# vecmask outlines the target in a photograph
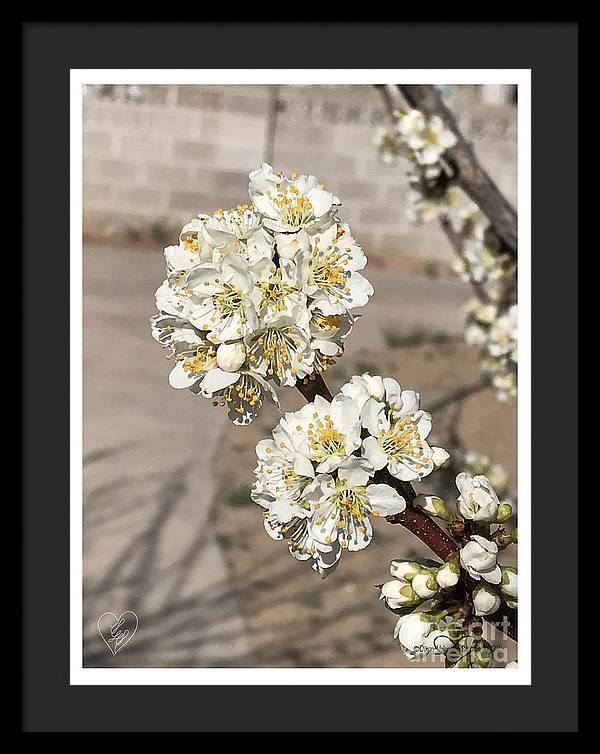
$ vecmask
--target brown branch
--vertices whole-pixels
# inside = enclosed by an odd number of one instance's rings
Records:
[[[409,483],[400,481],[391,475],[385,468],[375,474],[374,482],[388,484],[397,490],[407,501],[407,506],[403,512],[386,517],[387,521],[392,524],[400,524],[409,530],[423,542],[439,557],[445,561],[460,549],[457,544],[435,521],[413,505],[414,500],[417,496],[413,486]]]
[[[445,152],[445,157],[453,169],[455,181],[480,208],[490,221],[499,237],[504,241],[506,253],[517,259],[517,216],[515,210],[480,164],[471,146],[463,136],[453,114],[445,104],[438,88],[431,85],[403,85],[397,85],[410,106],[423,112],[429,116],[438,115],[457,138],[457,144]]]
[[[333,397],[326,385],[321,375],[317,372],[313,372],[311,376],[313,379],[307,378],[303,381],[298,381],[296,384],[297,389],[301,392],[308,403],[312,402],[317,394],[329,401],[331,401]]]
[[[405,498],[407,505],[403,512],[386,517],[387,521],[392,524],[400,524],[409,530],[431,549],[436,555],[444,561],[451,557],[460,549],[458,544],[431,518],[413,505],[417,494],[411,484],[397,479],[390,474],[385,468],[376,473],[374,480],[379,483],[387,483],[395,489]],[[317,394],[331,402],[332,395],[320,374],[315,372],[312,377],[298,382],[296,386],[308,402],[312,402]],[[517,640],[517,632],[516,611],[512,611],[503,604],[501,609],[489,618],[495,623],[500,622],[499,628],[505,632],[512,639]],[[506,615],[506,622],[502,619]]]
[[[464,233],[455,230],[450,219],[444,215],[439,218],[439,225],[445,234],[458,257],[462,257],[465,239]],[[490,303],[490,298],[483,285],[477,282],[469,275],[471,286],[480,301],[485,304]]]

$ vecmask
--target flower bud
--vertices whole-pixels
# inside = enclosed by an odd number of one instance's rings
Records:
[[[398,609],[418,604],[421,600],[409,583],[402,580],[395,579],[382,585],[380,592],[380,599],[385,600],[387,606],[392,609]]]
[[[501,601],[500,597],[495,589],[483,581],[473,590],[472,597],[476,615],[479,616],[491,615],[497,611],[501,605]]]
[[[425,639],[435,626],[435,623],[428,619],[425,613],[414,612],[403,616],[399,619],[394,630],[394,638],[398,639],[405,654],[411,659],[415,659],[422,651]]]
[[[502,579],[499,586],[501,592],[505,599],[505,600],[510,607],[516,607],[518,599],[518,578],[516,569],[508,566],[502,566],[501,569],[502,575]]]
[[[448,589],[453,587],[458,583],[460,576],[460,569],[456,561],[449,561],[439,568],[436,575],[436,580],[441,589]]]
[[[430,571],[423,571],[422,572],[413,577],[411,584],[412,588],[417,595],[423,599],[427,599],[435,595],[438,590],[438,585],[434,576]]]
[[[451,668],[468,668],[471,666],[470,655],[472,644],[472,639],[464,635],[455,640],[455,645],[447,649],[445,654],[446,658],[446,667]]]
[[[506,522],[512,515],[513,510],[511,504],[507,502],[504,502],[499,505],[496,516],[496,523],[500,524]]]
[[[498,547],[496,543],[478,535],[472,535],[468,543],[461,548],[460,553],[460,561],[461,565],[469,574],[473,578],[477,580],[483,579],[493,584],[499,584],[502,576],[500,568],[497,564],[497,559]]]
[[[449,522],[454,518],[440,497],[427,495],[418,495],[413,504],[418,507],[426,513],[431,516],[439,518]]]
[[[491,667],[493,660],[493,648],[485,639],[478,639],[473,642],[470,654],[470,661],[471,667],[482,668],[487,668]]]
[[[450,648],[454,646],[454,642],[448,630],[443,630],[437,629],[433,631],[426,637],[424,642],[425,646],[429,648],[431,652],[438,654],[445,654]]]
[[[246,359],[246,350],[244,345],[240,340],[233,343],[223,343],[218,347],[216,357],[218,366],[225,372],[236,372],[244,363]]]
[[[392,560],[390,566],[390,574],[396,578],[407,581],[411,581],[414,576],[420,572],[421,566],[416,562],[400,560]]]
[[[481,475],[472,476],[464,472],[457,475],[456,480],[456,485],[460,493],[457,502],[458,511],[463,518],[479,523],[491,522],[496,520],[499,503],[498,496],[488,479]]]

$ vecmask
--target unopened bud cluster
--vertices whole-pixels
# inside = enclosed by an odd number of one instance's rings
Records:
[[[455,479],[459,493],[454,513],[438,495],[418,495],[413,504],[428,515],[448,524],[452,535],[461,537],[461,548],[444,563],[428,560],[393,560],[390,566],[391,580],[380,586],[380,597],[389,609],[400,615],[394,632],[405,654],[413,660],[428,654],[445,653],[447,667],[490,667],[492,660],[491,647],[482,637],[466,635],[459,625],[464,628],[498,612],[503,603],[514,609],[518,605],[517,569],[498,563],[498,552],[517,540],[516,529],[508,531],[499,526],[512,516],[512,505],[500,501],[488,477],[461,472]],[[449,620],[455,631],[449,633]]]

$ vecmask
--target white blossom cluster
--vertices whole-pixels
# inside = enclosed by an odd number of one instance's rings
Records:
[[[462,241],[462,247],[454,263],[454,269],[462,279],[472,284],[478,297],[468,308],[466,323],[466,341],[482,350],[481,364],[483,371],[488,374],[499,399],[505,401],[517,394],[517,349],[516,304],[510,305],[516,295],[516,266],[510,256],[503,252],[488,219],[474,203],[467,199],[453,182],[453,176],[444,156],[446,151],[456,144],[456,137],[438,116],[429,117],[414,109],[407,112],[397,112],[394,126],[390,129],[378,129],[375,140],[380,155],[387,163],[403,157],[411,165],[408,173],[409,191],[408,215],[412,222],[421,223],[446,218]]]
[[[311,175],[285,177],[266,163],[249,175],[249,192],[251,204],[196,217],[183,227],[178,244],[164,249],[168,276],[155,294],[159,313],[151,318],[152,336],[168,350],[175,363],[169,377],[170,386],[215,399],[213,403],[227,406],[229,416],[235,424],[249,424],[259,411],[267,394],[277,401],[275,387],[291,386],[317,372],[325,371],[344,350],[343,342],[354,324],[353,310],[366,305],[374,289],[360,272],[368,259],[337,213],[341,202]]]
[[[463,215],[460,233],[463,243],[463,253],[457,258],[455,269],[465,281],[471,282],[477,295],[466,307],[465,336],[466,342],[480,350],[482,371],[488,374],[499,400],[505,401],[517,394],[518,331],[517,326],[517,305],[508,303],[516,296],[516,266],[509,256],[499,250],[498,245],[489,240],[495,238],[487,219],[474,205]]]
[[[429,446],[427,439],[431,429],[431,416],[420,408],[420,395],[412,390],[403,390],[395,380],[366,374],[352,378],[330,402],[319,396],[298,411],[286,413],[272,432],[271,438],[260,441],[256,448],[258,462],[252,499],[265,509],[264,522],[267,533],[275,540],[286,540],[291,555],[298,560],[312,560],[314,569],[324,577],[338,564],[343,550],[358,551],[368,546],[373,536],[371,517],[395,515],[405,509],[406,501],[393,487],[376,479],[377,472],[385,468],[393,478],[404,481],[421,480],[450,457],[443,449]]]
[[[518,312],[516,303],[502,311],[495,304],[483,304],[477,299],[473,299],[467,304],[466,311],[465,339],[468,344],[479,349],[481,356],[481,368],[489,377],[499,399],[505,401],[517,395],[518,339]]]
[[[504,302],[513,295],[516,284],[516,267],[512,259],[501,250],[499,242],[495,242],[493,231],[487,218],[476,205],[472,204],[461,215],[458,228],[463,244],[462,253],[456,257],[453,267],[455,272],[466,282],[471,282],[480,291],[487,301],[498,304]]]
[[[508,534],[498,526],[507,521],[512,514],[512,505],[500,501],[488,477],[461,472],[455,479],[459,494],[456,503],[456,512],[452,513],[438,496],[418,496],[414,504],[429,515],[453,523],[460,522],[467,532],[460,550],[446,562],[396,560],[391,563],[390,572],[394,578],[380,587],[380,597],[389,609],[400,614],[394,633],[406,655],[413,660],[430,653],[445,654],[450,647],[464,649],[459,665],[453,660],[448,664],[455,666],[467,666],[467,661],[462,662],[463,654],[468,656],[468,666],[482,664],[472,657],[472,650],[484,646],[474,644],[459,625],[463,626],[464,602],[457,593],[457,588],[470,590],[473,613],[476,618],[492,615],[499,610],[503,601],[510,607],[518,607],[517,569],[498,564],[499,542],[503,548],[516,540],[516,530]]]
[[[428,118],[420,111],[412,109],[406,112],[397,112],[395,123],[391,129],[378,129],[375,140],[378,151],[383,161],[390,162],[402,157],[411,164],[408,174],[409,188],[409,199],[408,212],[410,220],[416,224],[431,221],[447,214],[456,201],[457,192],[447,179],[447,172],[444,167],[444,155],[446,150],[454,146],[457,140],[453,132],[447,129],[439,116]]]
[[[398,158],[403,158],[422,166],[439,166],[445,152],[456,144],[457,140],[455,134],[447,128],[439,116],[428,117],[420,111],[415,109],[411,109],[405,112],[396,111],[394,124],[392,128],[379,128],[376,133],[375,142],[382,157],[387,162],[391,162]]]

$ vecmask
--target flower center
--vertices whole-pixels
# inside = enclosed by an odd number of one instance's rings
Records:
[[[266,307],[275,309],[279,311],[286,309],[285,298],[296,289],[295,288],[282,282],[281,278],[282,274],[280,269],[277,269],[267,281],[257,284],[262,294],[261,303],[261,307]]]
[[[269,484],[275,492],[285,492],[289,493],[293,488],[300,488],[299,475],[294,471],[293,464],[286,461],[279,464],[272,465],[265,468],[265,471]]]
[[[343,252],[337,247],[328,246],[324,251],[319,248],[320,237],[316,236],[314,241],[313,256],[311,264],[311,271],[309,282],[340,299],[342,292],[348,294],[347,279],[351,274],[343,268],[348,265],[349,257],[348,252]]]
[[[275,196],[271,197],[273,203],[279,212],[282,222],[293,227],[303,227],[312,221],[315,217],[313,208],[311,202],[306,196],[300,195],[299,190],[294,186],[290,186],[284,191],[279,191]]]
[[[226,210],[220,209],[215,211],[211,224],[213,227],[235,236],[238,240],[242,241],[246,239],[249,234],[259,226],[259,219],[257,215],[248,204],[241,204],[234,208]]]
[[[284,377],[288,370],[293,374],[297,374],[297,369],[294,365],[294,354],[298,363],[303,360],[302,354],[297,352],[302,344],[295,340],[291,333],[283,329],[275,328],[269,328],[263,331],[250,350],[249,360],[252,364],[258,360],[264,361],[268,376]]]
[[[315,422],[309,424],[307,433],[312,453],[313,459],[321,462],[334,455],[342,456],[346,454],[346,437],[334,426],[330,416],[326,415],[323,419],[318,418],[318,413],[313,415]]]
[[[340,328],[342,319],[340,315],[325,315],[317,310],[313,312],[312,320],[313,325],[322,332],[329,332]]]
[[[426,139],[431,145],[436,146],[440,146],[441,131],[430,126],[426,129]]]
[[[468,509],[473,513],[477,513],[480,507],[475,495],[473,492],[470,492],[468,496],[467,505]]]
[[[368,504],[368,500],[365,487],[348,487],[339,481],[337,482],[338,490],[335,495],[339,513],[339,518],[344,518],[350,516],[359,517],[363,517],[365,513],[369,514],[370,510]]]
[[[217,366],[216,357],[216,349],[211,346],[206,349],[197,351],[195,355],[183,361],[183,368],[185,372],[192,373],[199,375],[212,369]]]
[[[417,460],[424,456],[423,448],[423,444],[416,425],[410,418],[405,417],[400,420],[393,421],[388,429],[380,435],[379,441],[383,451],[390,457],[397,459],[408,456]]]
[[[371,511],[365,487],[348,487],[338,479],[335,499],[337,511],[336,525],[342,533],[339,538],[340,547],[347,547],[349,539],[356,535],[352,533],[357,530],[364,534],[367,532],[366,522]]]
[[[216,307],[224,316],[236,314],[242,308],[243,302],[243,293],[238,289],[228,284],[223,284],[223,290],[214,296],[213,299]]]
[[[186,251],[194,252],[198,253],[199,249],[198,233],[193,233],[186,236],[183,242],[183,245]]]
[[[252,408],[262,402],[262,390],[260,386],[253,378],[246,374],[242,374],[238,380],[233,384],[224,389],[219,393],[220,399],[212,402],[214,406],[223,406],[227,405],[228,409],[242,415],[248,413],[248,408]]]
[[[315,554],[316,549],[311,543],[310,534],[308,528],[308,520],[305,518],[295,518],[290,522],[281,527],[282,534],[287,537],[287,543],[291,551],[299,552],[304,550],[310,554]]]

